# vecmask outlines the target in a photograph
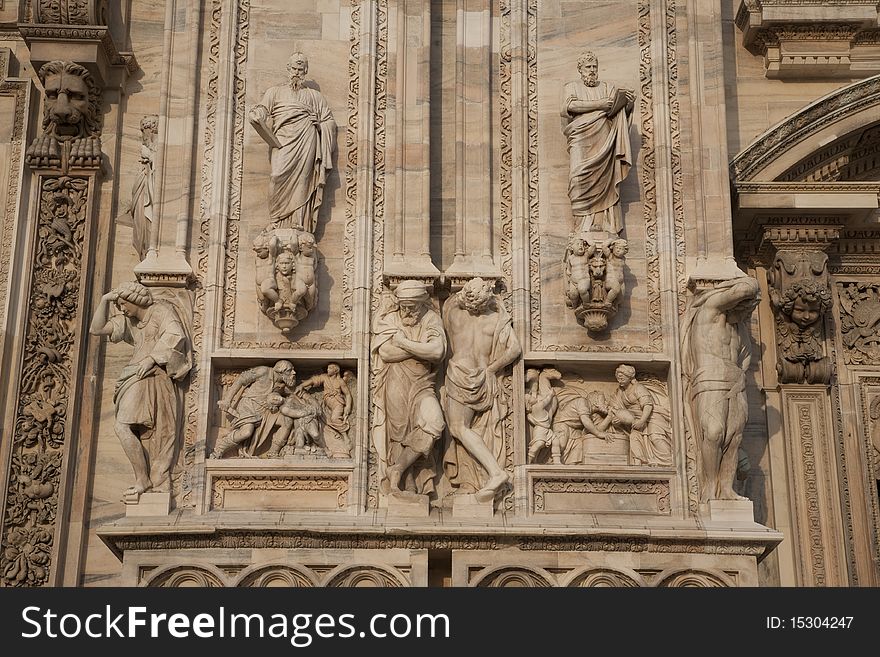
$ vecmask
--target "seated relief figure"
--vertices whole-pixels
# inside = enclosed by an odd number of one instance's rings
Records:
[[[304,85],[309,63],[304,54],[297,52],[290,57],[287,67],[289,80],[287,84],[271,87],[249,114],[249,120],[259,136],[270,146],[271,175],[269,185],[269,224],[253,243],[258,259],[270,260],[273,280],[258,273],[258,296],[262,311],[284,332],[290,331],[304,319],[317,303],[315,239],[314,235],[327,178],[332,170],[337,128],[328,103],[321,93]]]
[[[616,369],[615,376],[619,385],[609,403],[611,424],[614,429],[627,435],[630,441],[630,465],[672,466],[672,451],[671,430],[668,399],[662,385],[655,381],[641,382],[636,379],[636,369],[628,365],[621,365]]]
[[[563,464],[582,464],[587,456],[585,444],[587,439],[591,437],[611,442],[616,438],[611,430],[612,418],[605,395],[599,391],[590,391],[584,396],[578,391],[562,389],[558,392],[560,407],[553,421],[552,429],[560,444]]]

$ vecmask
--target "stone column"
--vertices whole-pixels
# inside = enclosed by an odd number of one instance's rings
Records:
[[[167,63],[161,84],[161,107],[158,124],[159,141],[156,166],[156,218],[152,226],[146,258],[134,269],[139,281],[148,286],[185,287],[192,276],[192,268],[186,257],[192,217],[192,189],[194,178],[197,174],[193,147],[198,97],[193,91],[198,86],[201,13],[204,3],[179,0],[167,0],[166,9],[163,60]]]
[[[387,227],[389,247],[386,252],[385,273],[390,279],[415,278],[434,279],[439,273],[431,258],[430,247],[430,0],[395,0],[388,4],[388,59],[386,164],[387,168]]]
[[[487,183],[494,178],[489,175],[492,170],[491,91],[492,79],[488,72],[492,70],[492,26],[491,3],[486,0],[458,0],[456,10],[455,109],[455,115],[448,120],[454,120],[455,150],[455,243],[454,260],[446,273],[453,276],[463,275],[493,277],[499,275],[492,256],[493,215],[492,210],[492,185]]]

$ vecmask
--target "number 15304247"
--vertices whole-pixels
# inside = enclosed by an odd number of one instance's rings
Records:
[[[788,617],[766,616],[766,629],[849,629],[852,627],[854,616],[794,616]]]

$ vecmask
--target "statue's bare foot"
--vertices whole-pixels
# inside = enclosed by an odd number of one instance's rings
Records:
[[[123,499],[139,498],[140,495],[151,490],[152,487],[150,482],[137,482],[136,484],[126,489],[123,493]]]
[[[400,469],[396,467],[391,467],[388,471],[388,479],[389,493],[396,493],[400,492],[400,480],[402,476],[402,473]]]
[[[481,489],[474,494],[475,499],[481,503],[491,502],[499,490],[510,481],[510,477],[507,472],[502,471],[489,479],[486,483],[485,487]]]
[[[725,500],[748,501],[749,498],[739,495],[731,488],[721,490],[719,495],[719,499]]]

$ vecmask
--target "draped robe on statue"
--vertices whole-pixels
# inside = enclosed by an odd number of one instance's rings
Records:
[[[271,173],[269,195],[270,220],[276,228],[297,228],[313,234],[318,214],[323,198],[323,190],[327,176],[332,167],[332,155],[335,145],[337,128],[327,102],[319,92],[308,88],[294,90],[288,85],[269,88],[260,104],[267,112],[269,119],[268,123],[281,147],[271,148]]]
[[[446,337],[440,317],[432,310],[428,310],[414,326],[404,326],[397,312],[380,313],[374,324],[371,351],[371,368],[374,376],[375,390],[372,400],[372,436],[379,462],[379,479],[383,479],[388,468],[396,464],[405,446],[423,455],[404,473],[401,488],[420,494],[428,494],[433,491],[434,463],[432,447],[435,438],[444,428],[438,402],[436,418],[423,413],[423,400],[432,396],[436,401],[435,382],[437,365],[414,357],[395,363],[385,363],[378,350],[398,332],[402,331],[408,339],[418,342],[442,341],[445,351]]]
[[[114,392],[114,402],[116,410],[116,422],[140,428],[139,437],[145,449],[154,490],[166,490],[177,442],[177,429],[182,408],[183,390],[177,383],[186,377],[192,365],[188,332],[174,307],[166,301],[155,301],[147,310],[141,323],[122,315],[113,316],[109,322],[113,329],[108,339],[114,343],[125,342],[136,347],[129,363],[122,371]],[[155,363],[143,378],[138,378],[137,372],[143,360],[149,356]]]
[[[593,88],[580,81],[566,83],[564,88],[561,115],[571,121],[562,130],[567,139],[570,162],[569,196],[573,215],[582,221],[580,231],[599,230],[619,234],[622,229],[619,188],[631,169],[632,155],[629,134],[629,116],[625,108],[609,118],[604,111],[594,111],[583,113],[569,113],[569,106],[572,101],[595,101],[618,96],[617,86],[602,82]]]

